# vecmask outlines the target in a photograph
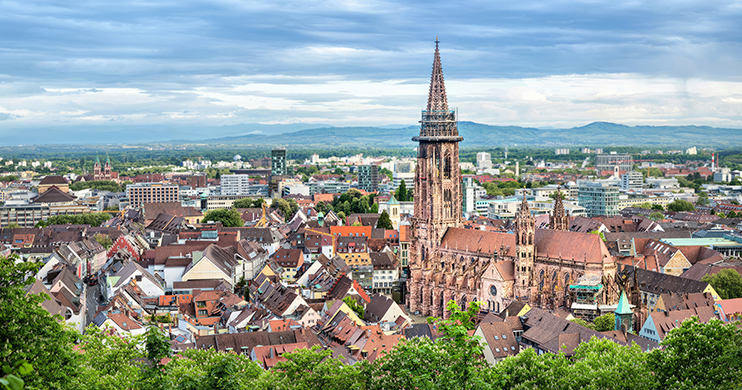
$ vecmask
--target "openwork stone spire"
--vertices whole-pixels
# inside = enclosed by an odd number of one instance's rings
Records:
[[[422,113],[420,137],[413,137],[413,141],[432,141],[430,140],[459,142],[464,139],[459,136],[457,126],[457,111],[449,109],[448,105],[442,68],[440,57],[439,42],[436,37],[436,47],[434,57],[427,107]]]
[[[564,207],[562,199],[562,194],[558,188],[554,204],[554,208],[552,214],[550,217],[550,227],[555,230],[561,230],[565,231],[568,230],[568,219],[565,213]]]
[[[430,85],[428,101],[426,111],[448,111],[448,105],[442,68],[438,44],[439,44],[438,38],[436,36],[436,46]]]

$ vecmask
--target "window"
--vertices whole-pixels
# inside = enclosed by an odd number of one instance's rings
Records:
[[[199,316],[206,316],[208,315],[207,310],[199,310],[198,312]]]

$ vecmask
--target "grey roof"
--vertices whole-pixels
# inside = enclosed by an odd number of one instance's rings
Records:
[[[523,333],[522,338],[527,340],[545,350],[554,353],[558,353],[564,344],[569,349],[573,350],[575,341],[578,343],[588,341],[593,337],[601,339],[611,339],[622,345],[626,344],[611,338],[601,333],[566,320],[541,309],[535,308],[530,310],[522,317],[524,320],[524,327],[528,329]]]
[[[120,278],[114,288],[120,288],[126,280],[137,271],[141,273],[144,278],[146,278],[156,285],[162,287],[161,283],[150,273],[135,261],[131,261],[122,268],[122,269],[117,272],[115,276],[121,277]]]
[[[638,287],[640,291],[647,292],[655,294],[659,294],[671,292],[676,293],[697,293],[702,292],[707,288],[708,283],[682,277],[666,274],[629,266],[624,266],[618,273],[627,275],[628,279],[633,281],[633,273],[636,272]]]
[[[370,302],[366,305],[364,315],[364,319],[372,323],[379,322],[395,302],[392,299],[385,296],[377,293],[372,298]]]

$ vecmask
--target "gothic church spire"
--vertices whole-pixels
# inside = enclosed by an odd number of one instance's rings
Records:
[[[430,85],[428,101],[426,111],[448,111],[448,105],[442,68],[440,57],[439,46],[438,48],[439,41],[436,36],[436,46]]]

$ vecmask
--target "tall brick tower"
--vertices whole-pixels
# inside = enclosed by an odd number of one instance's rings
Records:
[[[427,315],[430,311],[431,297],[425,285],[432,273],[431,261],[436,257],[437,249],[447,228],[462,225],[461,177],[459,165],[459,143],[464,138],[458,135],[456,110],[449,109],[447,100],[437,38],[427,106],[422,113],[420,136],[413,137],[413,141],[419,142],[414,191],[414,216],[411,226],[410,277],[408,281],[408,306],[412,312],[419,311]]]

